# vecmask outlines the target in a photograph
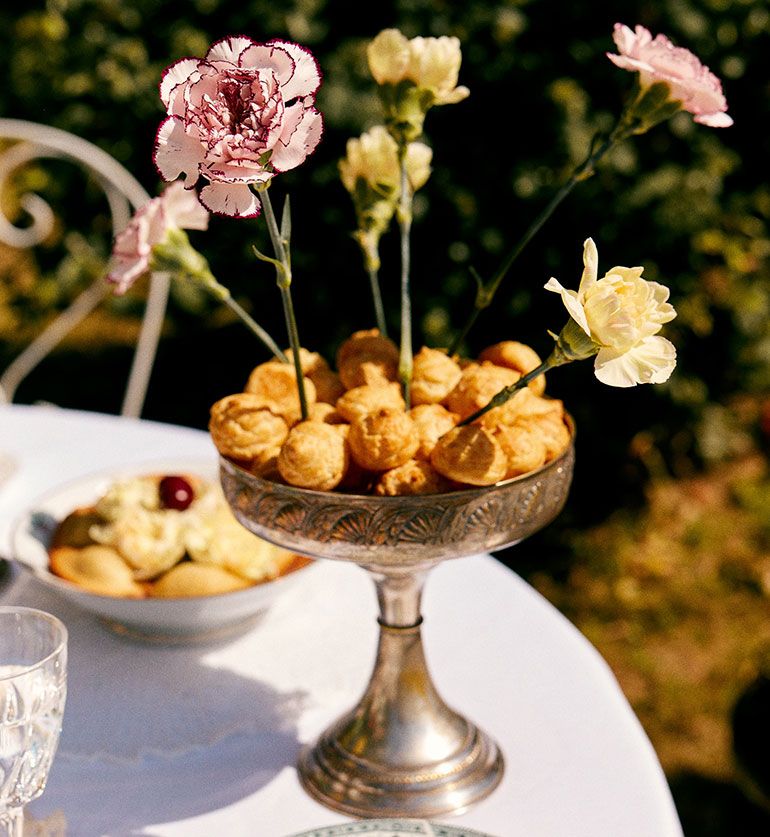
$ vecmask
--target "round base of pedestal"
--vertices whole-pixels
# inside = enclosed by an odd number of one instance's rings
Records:
[[[450,756],[434,762],[404,765],[378,762],[349,752],[340,743],[340,727],[336,726],[327,731],[316,744],[302,750],[298,765],[300,780],[310,795],[329,808],[355,817],[401,817],[428,818],[444,814],[459,814],[491,793],[499,783],[504,771],[503,757],[496,743],[482,731],[468,723],[466,737],[462,747]]]

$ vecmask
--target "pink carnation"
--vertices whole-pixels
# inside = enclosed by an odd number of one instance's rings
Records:
[[[670,85],[673,99],[681,101],[683,108],[694,115],[694,121],[713,127],[729,127],[734,121],[726,114],[727,106],[720,80],[687,49],[674,46],[668,38],[660,34],[653,39],[650,32],[638,24],[633,31],[623,24],[615,23],[613,37],[620,55],[607,53],[608,58],[621,68],[639,72],[642,85],[647,86],[655,82],[665,82]]]
[[[149,269],[153,246],[163,241],[170,229],[179,228],[203,230],[207,228],[209,215],[192,192],[187,192],[181,182],[171,184],[162,195],[149,201],[137,211],[125,229],[117,235],[113,246],[110,270],[106,280],[115,285],[115,293],[119,295],[125,293],[141,275]]]
[[[158,130],[154,158],[161,176],[168,181],[184,175],[186,188],[193,188],[200,176],[209,182],[200,192],[200,200],[211,212],[236,217],[253,217],[259,214],[261,204],[249,185],[267,183],[275,173],[295,168],[316,148],[322,133],[322,116],[314,107],[315,95],[321,80],[319,67],[312,54],[297,44],[274,40],[261,44],[241,36],[226,38],[214,44],[203,59],[185,58],[170,66],[161,80],[160,94],[169,114]]]

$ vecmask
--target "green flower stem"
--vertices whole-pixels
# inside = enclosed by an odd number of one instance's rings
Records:
[[[399,205],[397,212],[401,238],[401,330],[398,374],[402,387],[407,411],[411,404],[411,383],[413,364],[411,324],[411,303],[409,283],[410,273],[410,234],[412,218],[412,199],[406,164],[406,142],[399,145],[400,182],[401,190]]]
[[[288,359],[268,333],[233,299],[228,288],[219,283],[213,275],[206,259],[191,246],[185,231],[173,228],[167,235],[166,240],[153,246],[152,269],[165,271],[179,278],[187,279],[196,283],[210,294],[218,301],[226,304],[275,357],[286,364]]]
[[[381,264],[379,254],[379,241],[381,232],[376,226],[367,224],[366,219],[359,218],[359,228],[354,236],[360,247],[365,269],[368,275],[372,296],[377,327],[381,334],[387,338],[387,328],[379,281],[379,269]],[[392,209],[390,215],[392,218]]]
[[[278,360],[284,363],[289,363],[289,360],[284,353],[270,336],[232,297],[228,291],[227,296],[216,296],[224,302],[241,320],[263,343]]]
[[[598,147],[591,151],[585,160],[577,166],[568,179],[558,190],[509,253],[491,280],[486,284],[479,284],[473,310],[466,324],[453,341],[448,351],[450,357],[457,352],[482,311],[490,305],[503,279],[521,253],[576,185],[594,174],[596,164],[602,159],[611,148],[634,133],[634,106],[639,100],[635,99],[622,113],[612,131]]]
[[[269,195],[268,184],[259,191],[263,205],[265,218],[276,258],[280,265],[276,265],[276,275],[277,283],[281,293],[284,312],[298,387],[301,415],[303,421],[308,419],[308,407],[300,355],[300,344],[297,326],[290,289],[292,279],[290,259],[286,244],[281,235]]]
[[[523,376],[513,384],[497,393],[486,405],[465,419],[458,423],[458,426],[464,426],[473,422],[495,407],[503,406],[515,393],[528,385],[530,381],[549,370],[565,364],[571,362],[572,358],[568,358],[557,348],[550,356],[537,367]]]
[[[280,286],[284,313],[288,330],[298,388],[301,413],[303,421],[308,419],[308,409],[304,383],[304,379],[299,350],[300,344],[291,294],[288,286]]]
[[[522,389],[540,375],[550,370],[575,361],[587,359],[596,355],[601,347],[590,334],[586,333],[583,329],[574,319],[570,318],[558,336],[554,335],[556,342],[550,356],[537,367],[524,375],[512,385],[501,390],[482,408],[460,422],[457,426],[462,426],[472,423],[493,408],[501,406],[509,400],[518,390]]]
[[[381,295],[378,274],[378,270],[370,266],[368,273],[372,294],[376,320],[378,329],[383,336],[387,337],[387,329],[384,308]]]
[[[465,326],[453,341],[448,351],[450,357],[458,352],[460,347],[483,310],[489,307],[503,279],[513,264],[528,244],[554,212],[559,205],[569,194],[580,180],[574,172],[569,180],[565,183],[553,197],[549,203],[541,212],[509,254],[491,281],[486,285],[480,285],[477,294],[473,310]]]

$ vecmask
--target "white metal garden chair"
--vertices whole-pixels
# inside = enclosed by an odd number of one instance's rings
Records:
[[[133,176],[110,155],[86,140],[56,128],[22,120],[0,119],[0,139],[18,140],[0,155],[0,195],[11,172],[32,161],[45,158],[66,159],[86,169],[101,184],[109,204],[114,235],[128,224],[134,211],[151,198]],[[12,402],[19,384],[59,343],[70,331],[87,317],[110,292],[107,284],[101,277],[84,291],[17,356],[0,376],[0,402]],[[168,297],[170,277],[163,273],[153,273],[121,409],[121,415],[136,417],[141,413],[156,352]],[[21,205],[31,218],[31,224],[22,228],[16,227],[0,212],[0,241],[17,248],[30,248],[42,242],[51,231],[54,220],[52,209],[38,194],[30,193],[22,196]]]

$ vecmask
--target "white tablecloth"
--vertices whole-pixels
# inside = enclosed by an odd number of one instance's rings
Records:
[[[358,567],[322,561],[247,633],[218,645],[159,647],[134,644],[111,635],[94,620],[20,572],[0,593],[0,603],[20,603],[45,608],[64,620],[70,631],[69,694],[60,748],[45,793],[30,809],[39,818],[63,811],[70,837],[136,835],[200,837],[285,837],[295,832],[350,820],[315,803],[300,787],[294,766],[298,750],[359,698],[370,673],[376,645],[376,603],[371,581]],[[490,797],[461,816],[437,819],[503,837],[677,837],[682,833],[660,765],[643,731],[603,660],[576,629],[521,579],[487,555],[447,562],[432,572],[424,596],[426,653],[436,684],[449,704],[472,718],[499,741],[507,762],[503,782]],[[7,554],[11,522],[39,495],[57,484],[114,465],[178,456],[216,456],[206,433],[168,425],[51,408],[0,406],[0,448],[16,460],[16,469],[0,486],[0,554]]]

